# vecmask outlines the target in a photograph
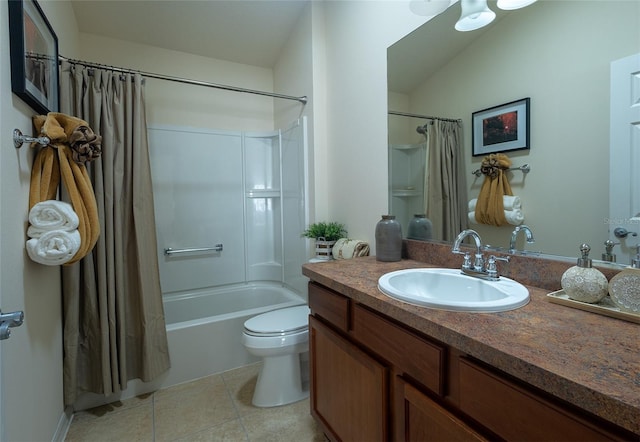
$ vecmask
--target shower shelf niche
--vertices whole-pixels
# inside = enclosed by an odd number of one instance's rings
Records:
[[[425,213],[424,192],[424,184],[426,164],[426,143],[416,144],[390,144],[388,152],[389,178],[390,189],[389,194],[389,212],[396,216],[397,220],[405,230],[414,214]]]

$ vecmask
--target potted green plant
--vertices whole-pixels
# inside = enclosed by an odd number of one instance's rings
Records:
[[[325,260],[333,259],[331,254],[333,246],[339,238],[343,238],[347,236],[347,232],[344,224],[336,222],[318,222],[309,225],[307,229],[302,234],[303,237],[314,239],[316,244],[316,259]]]

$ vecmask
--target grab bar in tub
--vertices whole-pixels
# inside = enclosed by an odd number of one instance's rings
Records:
[[[175,254],[190,253],[202,252],[206,252],[210,251],[219,252],[223,251],[223,244],[217,244],[213,247],[193,248],[185,248],[179,249],[165,248],[164,253],[167,257]]]

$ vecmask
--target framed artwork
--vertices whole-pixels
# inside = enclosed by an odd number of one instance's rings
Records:
[[[58,61],[58,40],[56,35],[41,8],[35,0],[8,0],[9,16],[11,76],[12,92],[34,109],[39,114],[59,111]]]
[[[478,156],[507,151],[530,149],[530,97],[518,100],[472,113],[472,132],[473,156]]]

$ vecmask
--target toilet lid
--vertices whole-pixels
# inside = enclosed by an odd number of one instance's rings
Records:
[[[271,334],[276,333],[280,334],[287,333],[292,333],[304,330],[308,328],[308,316],[311,310],[305,305],[275,310],[256,316],[248,320],[243,324],[246,330],[253,333],[264,334]]]

